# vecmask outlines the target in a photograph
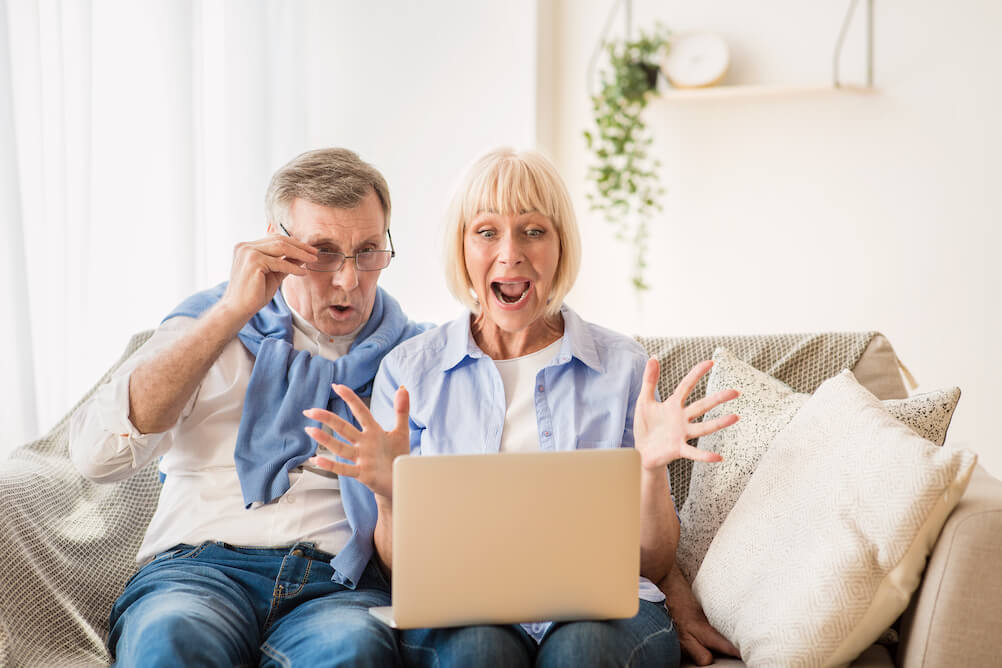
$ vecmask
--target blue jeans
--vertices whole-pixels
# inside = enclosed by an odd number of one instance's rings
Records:
[[[680,645],[673,623],[663,604],[640,600],[638,614],[630,619],[557,623],[552,625],[538,645],[520,626],[479,626],[452,628],[405,630],[400,632],[401,653],[407,665],[413,666],[445,668],[452,666],[598,666],[678,668],[680,661]]]
[[[302,542],[288,548],[242,548],[208,541],[198,546],[180,545],[157,556],[134,575],[112,608],[108,646],[118,666],[157,666],[391,666],[400,664],[395,633],[369,614],[368,608],[390,604],[389,586],[375,563],[370,563],[354,591],[332,581],[331,555],[314,549],[313,543]]]

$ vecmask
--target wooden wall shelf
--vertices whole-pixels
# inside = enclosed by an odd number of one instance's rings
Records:
[[[671,103],[686,101],[702,101],[720,99],[752,98],[794,96],[825,93],[840,93],[873,94],[878,90],[870,86],[844,84],[839,86],[751,85],[721,85],[704,88],[688,89],[669,88],[658,92],[658,99]]]

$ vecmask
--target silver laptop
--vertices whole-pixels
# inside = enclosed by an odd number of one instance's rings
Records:
[[[394,498],[392,607],[370,608],[371,613],[396,629],[567,620],[629,618],[638,611],[640,491],[640,460],[634,448],[616,449],[545,453],[398,457],[394,463]]]

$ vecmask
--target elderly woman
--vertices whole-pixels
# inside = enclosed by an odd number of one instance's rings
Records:
[[[441,665],[678,665],[680,643],[664,603],[665,596],[653,583],[664,579],[673,562],[679,531],[665,464],[680,457],[712,462],[720,457],[692,448],[685,441],[731,425],[738,417],[731,415],[695,425],[690,421],[737,394],[728,390],[685,407],[685,399],[711,363],[698,364],[664,403],[656,398],[658,366],[633,339],[582,320],[563,300],[575,281],[580,262],[579,233],[566,188],[551,164],[541,154],[504,149],[492,151],[474,163],[454,197],[448,213],[447,273],[450,289],[471,313],[401,344],[383,360],[372,394],[371,411],[346,387],[334,387],[359,420],[360,430],[323,409],[307,411],[306,416],[329,426],[344,442],[311,427],[306,430],[322,445],[352,464],[316,458],[316,465],[361,480],[374,492],[379,515],[374,542],[385,568],[392,569],[392,459],[406,453],[426,455],[571,450],[578,448],[634,447],[642,454],[639,613],[632,619],[401,631],[401,651],[408,661]]]

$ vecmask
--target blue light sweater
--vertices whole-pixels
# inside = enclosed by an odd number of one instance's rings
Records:
[[[255,359],[246,394],[233,457],[247,508],[255,502],[267,503],[279,497],[289,489],[289,472],[315,454],[317,445],[303,430],[306,422],[301,411],[314,407],[326,407],[352,424],[358,425],[345,403],[332,392],[331,384],[335,382],[351,387],[361,398],[370,396],[374,377],[383,357],[398,344],[429,327],[409,321],[397,301],[378,287],[371,316],[345,356],[333,361],[293,348],[293,328],[291,311],[280,292],[241,329],[238,338]],[[373,552],[373,536],[377,515],[374,496],[370,490],[352,478],[342,477],[339,481],[343,506],[353,533],[346,546],[333,558],[334,580],[351,588],[356,586]],[[225,282],[211,289],[192,295],[171,312],[165,320],[178,316],[198,317],[218,301],[226,289]]]

